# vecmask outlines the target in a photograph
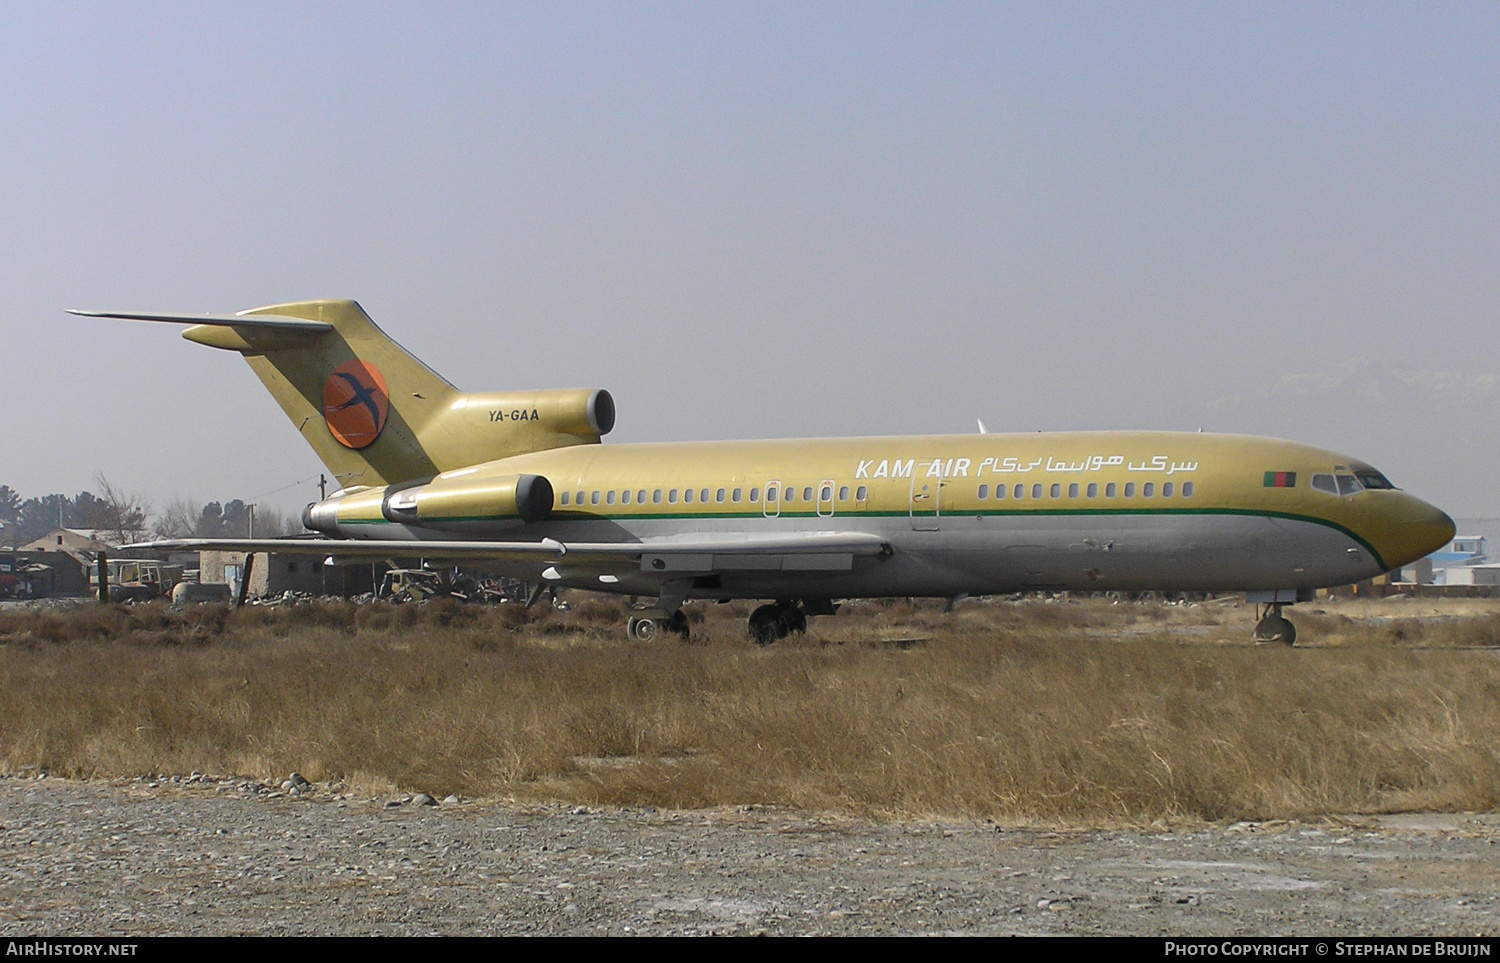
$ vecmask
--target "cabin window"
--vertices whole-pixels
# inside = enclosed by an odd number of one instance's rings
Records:
[[[752,487],[749,492],[749,501],[752,503],[758,502],[758,488]]]
[[[678,500],[678,490],[674,489],[668,491],[668,504],[675,504]]]
[[[597,506],[600,502],[600,492],[596,491],[591,492],[590,503]]]
[[[1135,496],[1136,490],[1136,485],[1133,481],[1125,484],[1124,489],[1124,497],[1131,498]]]
[[[645,504],[646,500],[646,490],[640,490],[637,492],[637,496],[636,500],[638,504]]]
[[[721,503],[725,501],[726,497],[726,489],[722,488],[718,488],[715,494],[715,501]]]
[[[986,484],[981,484],[978,488],[977,495],[978,499],[983,500],[988,500],[989,486]]]
[[[1061,497],[1061,485],[1058,483],[1054,483],[1050,486],[1049,497],[1053,498],[1057,498]]]
[[[849,497],[849,488],[846,486],[841,486],[839,492],[839,501],[847,501]]]
[[[631,500],[631,490],[624,490],[621,494],[621,504],[630,504]]]
[[[694,490],[690,489],[685,489],[683,493],[683,499],[685,503],[692,503],[694,500]]]
[[[652,502],[655,504],[660,504],[662,500],[663,490],[657,489],[653,491],[652,498]]]
[[[1182,484],[1181,493],[1182,497],[1187,498],[1193,497],[1194,491],[1194,482],[1185,482]]]
[[[731,501],[737,503],[741,501],[743,492],[742,488],[734,488],[731,493]]]
[[[1117,489],[1117,483],[1112,482],[1107,484],[1105,490],[1105,497],[1110,498],[1116,497]]]
[[[796,502],[796,492],[795,488],[787,488],[783,494],[783,502]]]
[[[1162,496],[1166,498],[1172,497],[1174,488],[1174,483],[1170,482],[1165,482],[1162,487]]]
[[[611,490],[606,493],[605,502],[608,505],[613,505],[615,501],[616,492]]]
[[[1338,486],[1332,474],[1314,474],[1312,477],[1311,486],[1316,490],[1335,495],[1338,493]]]
[[[856,501],[865,501],[868,496],[868,491],[866,486],[859,486],[856,491]]]
[[[821,487],[820,500],[825,501],[832,501],[833,497],[832,492],[832,486],[825,485]]]
[[[570,493],[565,491],[561,493],[561,504],[565,506],[569,504],[569,499]]]
[[[1154,493],[1154,483],[1148,482],[1142,486],[1142,497],[1147,498],[1153,497]]]
[[[804,488],[802,497],[804,501],[813,501],[813,490],[810,486],[806,488]]]
[[[1086,494],[1088,498],[1095,498],[1098,494],[1098,483],[1089,483],[1086,490]]]
[[[1079,495],[1079,485],[1076,483],[1070,483],[1068,490],[1068,497],[1071,499],[1076,499]]]
[[[575,505],[583,505],[585,500],[585,493],[582,491],[577,491],[575,498]]]
[[[1019,499],[1023,499],[1025,496],[1025,484],[1016,484],[1012,493],[1014,498]]]
[[[1031,497],[1034,499],[1039,499],[1042,497],[1043,489],[1043,485],[1039,483],[1032,484]]]
[[[766,502],[776,502],[778,499],[778,490],[776,486],[772,485],[767,487],[766,494]]]

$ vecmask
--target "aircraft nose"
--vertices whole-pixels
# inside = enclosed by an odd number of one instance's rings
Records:
[[[1439,509],[1415,497],[1402,493],[1399,503],[1385,520],[1382,553],[1387,564],[1395,569],[1431,554],[1452,540],[1457,529],[1451,517]]]

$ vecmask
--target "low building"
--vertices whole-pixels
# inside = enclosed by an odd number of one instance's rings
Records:
[[[1432,559],[1430,557],[1421,559],[1392,573],[1391,584],[1424,585],[1432,584],[1434,580],[1434,568]]]
[[[0,597],[36,598],[55,597],[83,597],[90,594],[89,568],[72,555],[64,552],[34,550],[14,552],[0,552]]]
[[[1476,564],[1472,565],[1451,567],[1446,570],[1446,585],[1500,586],[1500,564]]]
[[[101,537],[102,533],[92,530],[70,529],[57,529],[20,547],[18,551],[29,552],[45,551],[66,553],[85,564],[92,564],[101,552],[112,555],[118,547]]]
[[[299,554],[254,553],[254,561],[249,566],[249,583],[247,595],[251,597],[276,596],[288,591],[321,595],[325,592],[322,558]],[[247,554],[242,552],[204,551],[199,553],[199,581],[203,583],[221,583],[230,585],[232,594],[238,596],[247,565]]]
[[[1479,535],[1457,535],[1447,546],[1427,557],[1434,570],[1433,578],[1434,584],[1476,584],[1463,574],[1455,574],[1466,568],[1485,563],[1487,559],[1486,537]]]

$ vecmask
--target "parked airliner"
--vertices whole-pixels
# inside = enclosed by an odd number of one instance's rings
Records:
[[[311,301],[216,315],[73,311],[82,316],[181,323],[189,341],[240,353],[343,487],[305,510],[304,524],[323,537],[303,540],[183,539],[153,543],[162,548],[295,552],[342,558],[424,558],[430,563],[476,563],[530,583],[656,598],[655,606],[627,626],[635,639],[688,630],[681,606],[687,599],[765,599],[748,620],[751,635],[763,644],[804,628],[807,615],[833,614],[836,600],[875,597],[955,597],[1036,590],[1240,592],[1265,607],[1256,638],[1292,642],[1296,631],[1281,609],[1318,589],[1372,578],[1430,554],[1454,536],[1452,519],[1356,458],[1293,442],[1237,435],[1132,431],[960,435],[603,445],[616,417],[609,392],[589,389],[462,393],[387,337],[354,301]]]

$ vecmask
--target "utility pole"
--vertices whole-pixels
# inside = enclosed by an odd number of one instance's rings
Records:
[[[253,538],[253,531],[255,506],[253,503],[247,506],[249,514],[248,529],[247,538]]]
[[[327,480],[325,474],[320,473],[319,479],[320,497],[320,501],[325,500],[326,498],[326,486]]]

